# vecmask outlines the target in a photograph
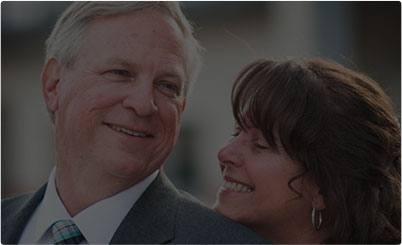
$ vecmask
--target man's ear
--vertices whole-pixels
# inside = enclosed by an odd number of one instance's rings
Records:
[[[56,59],[52,58],[47,61],[47,62],[43,68],[41,76],[42,86],[42,91],[44,98],[46,104],[49,111],[51,112],[55,112],[58,108],[58,94],[59,84],[61,72],[61,65]]]
[[[184,98],[181,106],[181,112],[183,112],[185,110],[186,106],[186,98]]]

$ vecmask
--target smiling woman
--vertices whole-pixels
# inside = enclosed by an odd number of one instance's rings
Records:
[[[218,154],[224,182],[218,193],[215,210],[249,227],[275,243],[400,243],[400,126],[389,99],[376,82],[363,75],[328,61],[316,59],[311,60],[293,60],[282,62],[263,60],[252,63],[241,72],[232,91],[232,105],[237,125],[234,136]]]

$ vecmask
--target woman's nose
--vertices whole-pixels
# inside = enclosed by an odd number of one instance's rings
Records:
[[[219,150],[218,154],[218,158],[221,165],[232,165],[237,167],[241,165],[241,161],[242,159],[240,149],[237,144],[236,139],[235,139],[230,142],[227,143],[224,147]]]

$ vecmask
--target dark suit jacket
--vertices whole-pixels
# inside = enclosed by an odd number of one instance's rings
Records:
[[[203,206],[188,194],[177,190],[162,172],[158,176],[134,205],[122,222],[112,238],[111,243],[153,243],[155,244],[164,243],[268,243],[240,224],[235,223]],[[17,243],[30,217],[43,198],[46,186],[44,186],[33,195],[25,195],[15,198],[7,199],[2,202],[2,235],[1,242],[6,244],[13,243]]]

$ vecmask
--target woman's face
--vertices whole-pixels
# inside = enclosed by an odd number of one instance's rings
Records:
[[[295,190],[302,194],[302,197],[290,189],[288,183],[294,177],[303,172],[301,165],[290,159],[279,145],[279,152],[274,152],[265,141],[260,130],[253,128],[249,128],[246,130],[237,130],[231,140],[219,152],[218,156],[223,178],[223,183],[218,192],[214,209],[224,215],[232,219],[248,226],[260,233],[267,229],[275,229],[281,227],[303,226],[307,225],[311,226],[310,216],[312,207],[312,202],[307,190],[308,184],[303,182],[303,178],[298,178],[290,184]]]

